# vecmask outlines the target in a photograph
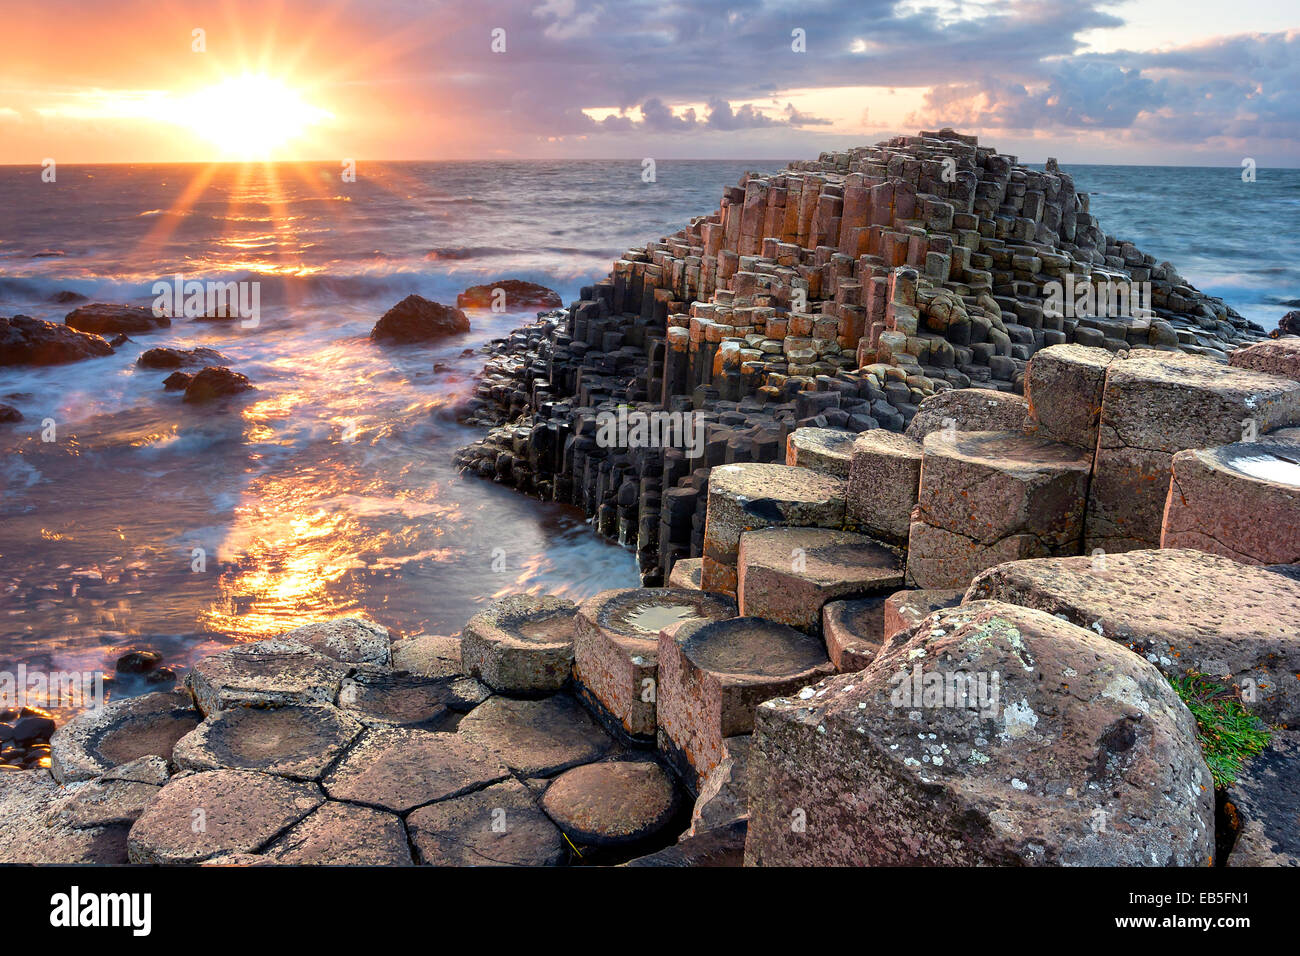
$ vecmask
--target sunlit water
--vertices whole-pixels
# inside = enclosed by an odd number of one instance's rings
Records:
[[[384,310],[412,291],[449,304],[470,284],[511,277],[541,281],[570,301],[626,248],[658,237],[715,208],[722,189],[749,168],[771,171],[781,163],[660,162],[656,184],[642,182],[640,162],[361,164],[358,183],[341,183],[337,167],[60,167],[57,184],[43,183],[36,168],[0,168],[0,314],[24,313],[59,322],[71,307],[50,301],[65,289],[96,300],[150,305],[152,283],[180,273],[188,279],[259,279],[263,315],[259,328],[176,319],[171,329],[135,336],[113,356],[47,369],[0,368],[0,400],[20,407],[26,421],[0,428],[0,669],[106,669],[125,648],[151,645],[177,667],[230,642],[262,638],[303,622],[345,614],[366,614],[402,635],[452,632],[494,595],[529,589],[578,597],[637,582],[632,555],[597,538],[576,510],[537,502],[454,471],[451,454],[479,434],[456,424],[450,410],[472,387],[482,356],[462,354],[530,319],[528,314],[471,313],[472,332],[434,346],[386,347],[370,343],[367,333]],[[1180,264],[1188,277],[1242,307],[1271,328],[1279,301],[1298,295],[1294,256],[1244,243],[1256,212],[1227,193],[1213,216],[1201,206],[1190,221],[1137,170],[1077,169],[1080,188],[1102,190],[1094,204],[1109,231],[1152,238],[1143,247]],[[258,388],[225,411],[187,406],[160,385],[167,372],[136,368],[139,353],[156,345],[215,347]],[[1199,183],[1202,171],[1161,170],[1161,183],[1185,172]],[[54,421],[56,441],[40,440],[45,419]],[[1300,232],[1291,221],[1279,241],[1294,243]],[[1213,250],[1200,244],[1213,224]]]

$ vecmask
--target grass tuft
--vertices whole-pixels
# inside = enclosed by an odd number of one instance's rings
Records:
[[[1247,711],[1232,688],[1202,673],[1188,671],[1184,676],[1172,678],[1170,682],[1196,720],[1199,741],[1206,761],[1217,787],[1223,787],[1235,781],[1245,761],[1266,749],[1271,739],[1271,729],[1256,717]]]

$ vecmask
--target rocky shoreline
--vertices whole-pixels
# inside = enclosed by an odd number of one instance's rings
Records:
[[[62,725],[49,739],[49,768],[0,772],[0,862],[710,866],[941,865],[1300,866],[1300,612],[1300,337],[1273,339],[1132,246],[1106,237],[1055,162],[1039,173],[949,130],[835,154],[729,189],[718,212],[617,262],[610,277],[496,345],[464,419],[493,427],[458,457],[466,471],[584,509],[599,532],[635,550],[645,587],[605,591],[579,603],[515,594],[479,612],[458,635],[392,639],[384,628],[355,618],[315,623],[199,661],[179,689],[115,702]],[[1088,281],[1151,283],[1150,314],[1063,316],[1043,306],[1050,285]],[[609,427],[631,415],[698,415],[703,440],[657,442]]]

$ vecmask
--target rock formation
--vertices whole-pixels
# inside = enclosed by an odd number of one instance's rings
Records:
[[[470,327],[468,320],[461,311],[412,294],[388,310],[375,325],[370,336],[373,340],[400,343],[411,343],[431,340],[454,334],[468,332]]]

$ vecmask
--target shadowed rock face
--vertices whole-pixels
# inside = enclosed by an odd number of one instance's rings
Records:
[[[934,613],[911,639],[891,641],[862,673],[837,676],[803,692],[760,705],[750,760],[750,820],[745,862],[763,865],[1206,865],[1213,848],[1213,785],[1196,740],[1194,720],[1163,676],[1151,665],[1124,648],[1044,612],[980,600]],[[798,812],[805,826],[790,825]]]
[[[371,336],[372,340],[399,343],[408,343],[432,340],[449,335],[468,332],[470,328],[469,322],[463,312],[413,294],[407,297],[386,312],[372,329]]]
[[[171,318],[155,315],[150,309],[135,306],[96,303],[78,307],[65,317],[65,324],[69,327],[80,331],[99,334],[140,333],[171,326]]]
[[[1236,782],[1227,791],[1228,815],[1235,831],[1235,840],[1226,860],[1227,866],[1300,866],[1300,829],[1295,825],[1300,813],[1300,732],[1275,732],[1270,748],[1247,762]]]
[[[0,317],[0,366],[13,365],[29,365],[40,366],[60,364],[112,354],[112,347],[101,336],[77,331],[68,327],[18,314],[11,318]]]

